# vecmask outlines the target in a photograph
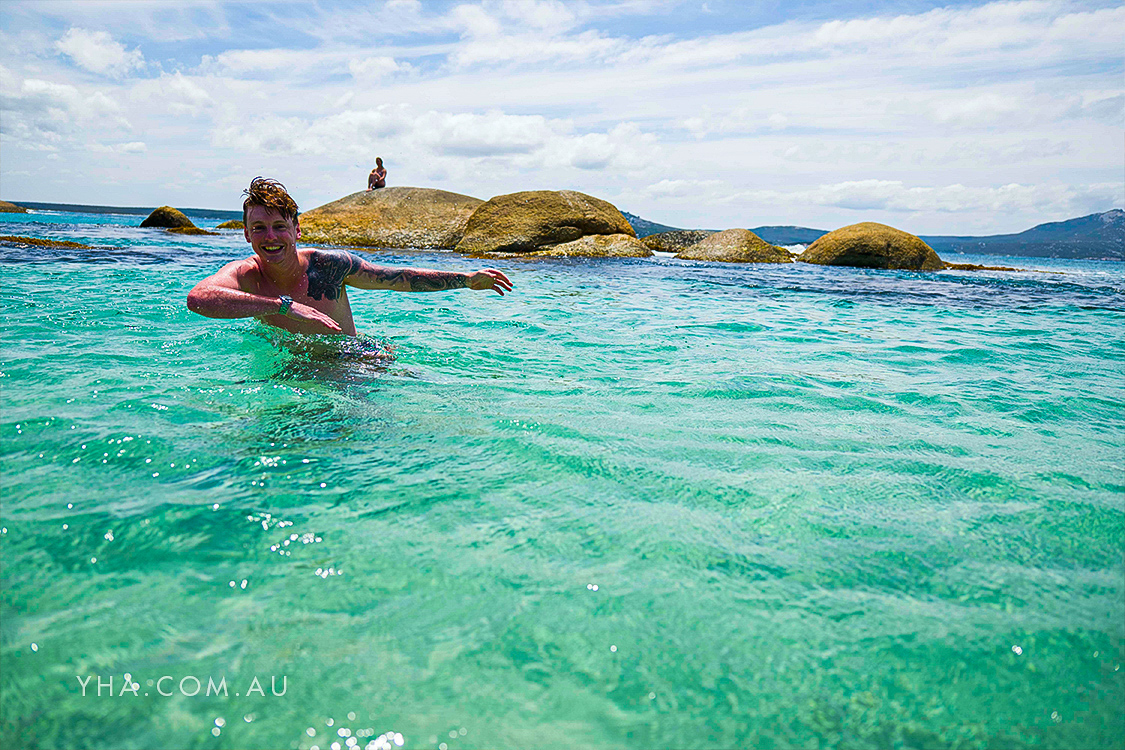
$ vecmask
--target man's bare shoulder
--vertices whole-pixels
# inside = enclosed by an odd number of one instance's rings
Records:
[[[256,291],[262,279],[260,267],[255,256],[252,256],[231,262],[222,267],[215,276],[228,278],[244,291]]]

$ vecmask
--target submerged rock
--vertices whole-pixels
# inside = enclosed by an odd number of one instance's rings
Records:
[[[865,222],[844,227],[828,233],[811,244],[798,259],[802,262],[824,265],[836,265],[888,269],[919,270],[941,270],[946,266],[933,249],[917,236],[879,223]]]
[[[999,266],[987,266],[969,263],[954,263],[946,262],[943,266],[943,270],[996,271],[1000,271],[1017,272],[1024,271],[1027,269]],[[1044,272],[1047,273],[1062,273],[1060,272]]]
[[[6,201],[0,200],[0,213],[27,213],[28,209]]]
[[[606,201],[575,191],[525,191],[495,197],[477,207],[470,218],[463,237],[456,247],[457,251],[472,254],[497,253],[524,253],[572,242],[591,235],[624,235],[635,238],[635,231],[618,209]]]
[[[177,228],[195,228],[193,222],[182,212],[170,206],[161,206],[151,212],[149,216],[141,222],[140,227]]]
[[[96,249],[92,246],[71,241],[59,240],[42,239],[23,236],[16,236],[0,235],[0,242],[23,247],[33,246],[34,247],[76,249]]]
[[[189,227],[177,227],[167,228],[166,232],[188,235],[217,235],[218,233],[209,231],[193,226]]]
[[[236,229],[240,230],[245,228],[245,223],[241,220],[228,220],[217,225],[216,229]]]
[[[448,249],[457,245],[474,210],[484,202],[479,199],[442,190],[408,187],[390,187],[377,190],[358,192],[301,214],[300,221],[303,242],[366,247]]]
[[[716,233],[714,230],[674,230],[644,237],[641,241],[652,250],[660,252],[667,252],[678,253]]]
[[[747,263],[792,263],[792,257],[788,250],[767,243],[755,234],[745,229],[730,229],[710,235],[674,256],[679,259]]]

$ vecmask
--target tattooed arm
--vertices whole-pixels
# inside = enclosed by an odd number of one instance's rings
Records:
[[[337,298],[343,285],[364,289],[386,289],[409,292],[423,292],[467,288],[476,290],[491,289],[502,295],[513,287],[510,281],[501,271],[489,269],[468,273],[451,272],[426,269],[379,267],[349,252],[317,250],[313,254],[308,267],[309,295],[315,299],[327,296],[331,299]]]
[[[201,281],[188,293],[187,307],[194,312],[210,318],[230,319],[252,317],[270,318],[278,314],[281,303],[280,296],[262,295],[250,290],[256,286],[247,280],[254,272],[254,268],[242,260],[226,264],[220,271]],[[334,319],[316,309],[294,301],[285,316],[301,322],[317,333],[340,333],[342,329]]]

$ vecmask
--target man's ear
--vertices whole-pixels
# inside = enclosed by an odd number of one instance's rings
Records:
[[[251,240],[249,236],[249,228],[244,222],[244,237],[247,242],[251,242]]]
[[[299,218],[294,220],[296,231],[296,236],[295,234],[296,239],[300,239],[301,235],[301,231],[299,222]]]

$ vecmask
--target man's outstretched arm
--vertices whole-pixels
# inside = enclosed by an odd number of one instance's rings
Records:
[[[255,294],[242,290],[238,282],[238,271],[241,261],[229,264],[215,274],[199,282],[188,294],[187,305],[190,310],[206,317],[224,319],[255,317],[279,313],[280,297]],[[307,305],[294,302],[286,314],[290,318],[318,324],[325,328],[325,333],[340,333],[342,329],[337,322],[327,315]]]
[[[502,296],[512,289],[512,282],[500,270],[488,269],[467,273],[441,271],[432,269],[394,268],[375,265],[352,253],[340,251],[316,251],[310,260],[309,273],[309,295],[318,299],[318,293],[331,296],[343,284],[362,289],[385,289],[408,292],[424,292],[466,288],[477,290],[491,289]]]

